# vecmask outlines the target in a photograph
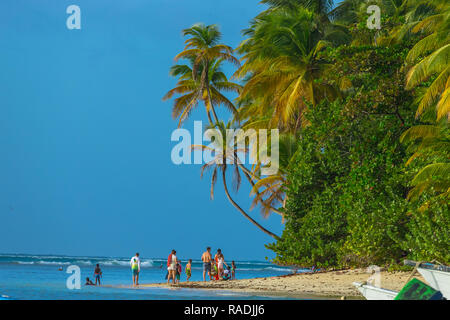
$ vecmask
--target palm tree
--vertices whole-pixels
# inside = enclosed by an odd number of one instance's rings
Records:
[[[329,14],[332,20],[349,25],[357,24],[360,20],[361,12],[362,12],[361,8],[365,1],[363,0],[344,0],[339,3],[336,7],[331,10]]]
[[[408,165],[416,159],[421,158],[426,161],[433,162],[427,165],[417,173],[411,182],[412,188],[408,195],[408,199],[415,200],[422,194],[427,191],[432,191],[438,194],[442,197],[450,197],[450,164],[448,161],[450,154],[450,130],[447,122],[444,119],[440,124],[432,125],[421,125],[413,126],[404,133],[401,138],[401,142],[411,144],[411,148],[414,152],[406,164]]]
[[[191,148],[213,153],[212,159],[202,166],[201,173],[202,178],[206,170],[212,170],[211,186],[210,195],[212,200],[214,197],[214,190],[217,180],[218,172],[221,171],[223,186],[227,197],[230,202],[242,215],[263,232],[272,237],[278,240],[278,236],[265,228],[247,214],[231,196],[228,188],[226,174],[228,169],[233,166],[233,181],[236,191],[238,191],[241,183],[241,179],[240,168],[243,168],[239,164],[238,154],[245,154],[248,152],[247,148],[240,148],[236,143],[234,136],[227,134],[227,129],[231,129],[231,121],[226,125],[222,122],[218,122],[215,127],[210,128],[212,131],[215,138],[212,144],[214,146],[194,145]]]
[[[192,79],[199,82],[200,86],[198,92],[200,96],[206,89],[207,95],[207,112],[210,123],[213,123],[209,112],[212,111],[215,122],[219,122],[215,109],[211,91],[209,71],[211,66],[215,61],[220,60],[228,61],[238,66],[240,65],[239,61],[233,55],[233,49],[227,45],[219,44],[221,38],[221,34],[217,25],[205,25],[200,23],[194,25],[190,28],[183,30],[183,36],[191,36],[185,42],[186,45],[183,51],[175,57],[175,61],[184,58],[193,59],[192,72]],[[201,71],[199,75],[199,69]]]
[[[449,32],[450,28],[450,6],[448,6],[446,11],[426,18],[417,24],[412,31],[417,33],[419,32],[427,34],[423,39],[416,43],[407,56],[407,62],[411,63],[428,52],[434,51],[424,58],[409,70],[406,81],[406,88],[411,89],[417,86],[434,75],[437,75],[423,96],[421,102],[418,107],[416,114],[417,118],[436,104],[436,112],[438,121],[443,118],[450,118],[450,36]]]
[[[327,18],[334,5],[334,0],[262,0],[261,3],[266,4],[273,8],[284,8],[290,10],[294,10],[299,7],[302,7],[311,11],[320,16]]]
[[[440,6],[439,2],[446,0],[431,0],[426,2],[418,0],[342,0],[334,9],[330,11],[329,15],[332,21],[354,28],[353,40],[353,44],[359,45],[364,44],[389,45],[393,43],[402,41],[407,38],[411,37],[411,29],[420,21],[426,17],[435,14]],[[367,10],[370,5],[376,5],[381,9],[382,30],[369,30],[366,26],[366,22],[369,16]]]
[[[416,37],[415,32],[411,32],[415,26],[423,20],[438,13],[441,9],[442,4],[442,0],[433,0],[424,2],[419,0],[402,0],[400,6],[396,7],[395,6],[394,17],[397,21],[398,25],[390,31],[391,34],[387,37],[388,43],[396,42],[400,42],[406,39],[410,39]]]
[[[285,207],[286,201],[286,186],[288,173],[294,164],[298,150],[300,139],[299,137],[289,133],[286,133],[279,136],[279,156],[278,171],[276,174],[261,178],[260,175],[261,163],[254,167],[252,174],[253,177],[257,178],[256,183],[252,184],[251,194],[255,195],[252,205],[252,208],[260,203],[263,216],[267,217],[272,212],[280,214],[284,221],[284,214],[280,209]],[[257,151],[267,154],[268,150],[263,149]]]
[[[239,101],[247,101],[256,102],[262,109],[271,113],[271,122],[277,126],[296,129],[302,122],[302,112],[307,108],[308,104],[314,105],[324,98],[332,99],[338,95],[338,91],[329,84],[316,80],[320,79],[329,65],[319,58],[319,54],[322,50],[331,44],[318,26],[319,23],[314,13],[300,7],[295,10],[289,10],[282,8],[274,9],[259,16],[254,20],[251,27],[244,34],[250,37],[239,46],[238,52],[244,55],[242,59],[244,63],[234,76],[246,80]]]
[[[173,65],[170,71],[170,75],[174,77],[179,77],[176,87],[169,91],[163,98],[163,100],[171,99],[175,94],[179,95],[174,101],[172,115],[174,119],[179,118],[178,128],[185,121],[193,109],[197,106],[199,101],[203,102],[206,108],[208,116],[211,123],[210,112],[212,103],[215,105],[223,105],[232,112],[236,112],[235,106],[227,97],[222,94],[222,91],[239,93],[241,86],[228,80],[221,68],[223,60],[213,60],[209,65],[209,69],[207,73],[208,77],[207,81],[209,88],[209,92],[200,80],[201,75],[205,66],[200,65],[196,72],[196,76],[193,75],[193,65],[195,61],[194,56],[187,59],[190,65]]]
[[[438,0],[433,0],[433,4],[436,8],[436,14],[430,15],[415,23],[411,29],[412,33],[420,34],[422,37],[409,52],[406,61],[409,65],[416,63],[408,72],[406,78],[406,89],[413,89],[429,79],[433,79],[430,85],[422,90],[418,90],[419,105],[415,116],[426,120],[431,115],[436,115],[435,123],[418,125],[411,127],[401,137],[401,142],[410,143],[414,152],[407,164],[419,158],[423,160],[426,164],[415,176],[411,182],[412,188],[408,195],[408,199],[416,200],[425,192],[433,192],[446,201],[450,195],[450,164],[448,163],[450,146],[450,140],[448,122],[450,118],[450,37],[448,31],[450,27],[450,4]]]

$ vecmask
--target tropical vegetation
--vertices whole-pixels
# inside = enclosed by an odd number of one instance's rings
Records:
[[[173,115],[180,127],[199,103],[204,105],[210,128],[217,136],[213,144],[221,147],[202,168],[201,175],[211,170],[211,198],[216,181],[220,176],[228,200],[244,217],[275,240],[265,246],[276,253],[275,263],[307,267],[336,268],[374,265],[395,266],[406,258],[450,263],[450,35],[450,3],[445,0],[344,0],[338,3],[331,0],[262,0],[267,9],[254,18],[243,32],[243,40],[235,50],[221,42],[221,34],[217,25],[196,24],[182,32],[187,37],[185,50],[176,56],[176,61],[182,59],[187,63],[174,65],[169,73],[178,79],[176,85],[163,99],[173,99]],[[229,128],[246,130],[279,129],[279,157],[277,173],[264,176],[262,169],[269,165],[261,155],[274,151],[269,148],[259,148],[254,152],[226,135]],[[253,202],[249,210],[238,204],[228,190],[228,171],[233,171],[232,181],[237,192],[243,176],[250,185]],[[264,218],[274,214],[280,215],[284,228],[283,235],[276,235],[256,221],[248,211],[258,206]],[[371,28],[367,21],[375,19],[373,5],[380,10],[379,28]],[[224,107],[230,112],[226,123],[217,116],[217,107]],[[239,154],[255,159],[254,165],[245,165],[240,161]],[[234,73],[227,76],[222,67],[226,62],[235,67]],[[215,149],[210,146],[191,146],[202,150]]]

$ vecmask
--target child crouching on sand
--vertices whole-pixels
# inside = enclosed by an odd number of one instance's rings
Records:
[[[230,266],[227,266],[227,267],[224,271],[223,273],[222,280],[230,280],[231,278],[231,270]]]

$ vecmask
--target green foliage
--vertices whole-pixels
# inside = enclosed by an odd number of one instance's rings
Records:
[[[219,67],[223,59],[239,65],[230,47],[218,43],[221,35],[216,26],[196,25],[183,31],[188,37],[186,49],[176,57],[190,60],[190,65],[177,65],[172,68],[173,75],[181,77],[179,83],[166,97],[181,94],[175,101],[174,116],[184,120],[199,101],[203,101],[211,124],[219,122],[214,106],[225,105],[233,115],[235,123],[242,128],[267,129],[277,128],[281,131],[279,171],[267,177],[261,177],[260,168],[265,164],[257,163],[251,170],[243,165],[235,166],[237,172],[242,171],[252,187],[253,207],[259,205],[265,217],[274,212],[281,215],[286,223],[282,238],[277,237],[255,222],[228,194],[223,166],[224,188],[230,201],[242,214],[259,228],[277,240],[266,247],[276,252],[275,263],[330,268],[379,264],[393,270],[404,269],[400,264],[404,258],[450,263],[450,217],[449,202],[450,192],[449,135],[450,103],[449,28],[450,6],[446,0],[419,1],[399,0],[345,0],[335,5],[333,0],[262,0],[269,8],[257,16],[243,32],[245,39],[235,52],[243,56],[235,77],[242,79],[242,86],[229,82]],[[366,10],[371,3],[381,7],[381,29],[369,29],[366,22],[371,14]],[[236,101],[237,109],[220,91],[236,91],[239,95]],[[217,178],[214,170],[212,182]]]
[[[403,245],[405,250],[409,251],[409,258],[421,261],[431,261],[435,260],[447,264],[450,260],[450,209],[448,200],[440,198],[423,196],[422,202],[426,202],[426,208],[417,210],[412,214],[407,226],[409,231]]]
[[[448,43],[448,22],[448,5],[438,1],[425,7],[400,1],[389,9],[382,22],[383,30],[368,30],[365,24],[368,17],[358,1],[348,0],[331,12],[338,21],[346,22],[353,38],[352,46],[329,47],[317,57],[325,64],[332,66],[326,76],[314,79],[340,89],[341,97],[333,102],[323,101],[307,111],[308,126],[302,130],[297,157],[286,178],[287,200],[285,209],[286,227],[281,240],[266,247],[276,251],[276,263],[330,268],[376,264],[396,268],[404,258],[450,263],[449,156],[447,93],[442,92],[449,86],[448,73],[448,61],[443,53],[435,67],[426,55]],[[442,93],[442,98],[437,104],[436,111],[440,124],[431,120],[436,117],[430,111],[419,120],[414,117],[420,115],[425,106],[434,106]],[[424,38],[430,31],[419,36],[418,30],[423,31],[429,29],[436,33]],[[412,56],[416,57],[416,66],[410,70]],[[446,36],[431,39],[440,32]],[[416,81],[419,89],[411,91]],[[381,1],[384,7],[393,3]]]
[[[268,246],[277,253],[276,262],[282,264],[296,264],[304,266],[336,267],[363,266],[371,264],[388,265],[398,263],[411,252],[406,244],[410,242],[412,228],[418,233],[429,224],[418,218],[411,219],[418,210],[416,206],[407,202],[408,180],[404,165],[408,158],[406,147],[398,141],[406,126],[411,126],[414,120],[413,95],[404,90],[400,69],[407,51],[405,47],[378,48],[368,47],[342,48],[328,53],[329,57],[336,62],[334,76],[336,81],[346,76],[351,82],[345,99],[329,102],[323,102],[310,110],[306,116],[311,124],[301,132],[300,151],[297,155],[296,164],[289,173],[287,180],[288,187],[286,213],[287,223],[281,240]],[[436,208],[430,208],[428,215],[447,224],[436,230],[447,232],[440,235],[440,241],[447,242],[447,250],[443,250],[446,245],[435,247],[435,256],[443,257],[448,252],[448,220],[434,213]]]

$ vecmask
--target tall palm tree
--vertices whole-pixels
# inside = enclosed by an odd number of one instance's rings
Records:
[[[308,104],[314,105],[324,98],[333,98],[337,96],[337,90],[330,85],[319,80],[329,65],[320,59],[319,54],[322,50],[331,44],[318,26],[319,24],[315,13],[300,7],[295,10],[280,8],[272,10],[256,18],[249,29],[244,32],[249,38],[243,42],[237,50],[243,55],[243,63],[234,76],[246,80],[239,101],[256,101],[263,110],[268,110],[272,113],[271,122],[289,128],[297,128],[302,122],[302,112],[307,108]]]
[[[212,64],[219,59],[222,60],[228,61],[238,66],[240,65],[238,59],[233,56],[233,49],[226,45],[218,43],[220,42],[222,36],[217,25],[205,25],[200,23],[193,25],[191,28],[183,29],[183,36],[190,36],[185,42],[186,45],[183,51],[175,57],[175,61],[184,58],[193,59],[192,74],[192,80],[199,81],[200,87],[197,93],[202,94],[206,89],[207,95],[207,103],[208,117],[211,124],[212,120],[209,111],[212,111],[215,122],[219,122],[215,109],[211,91],[209,71]],[[199,68],[201,71],[200,75],[198,72]]]
[[[278,236],[265,228],[244,211],[240,205],[233,199],[229,191],[227,183],[227,177],[226,173],[229,168],[233,171],[233,181],[236,191],[239,189],[241,182],[241,178],[240,169],[243,168],[239,164],[238,154],[244,154],[248,153],[247,148],[240,148],[237,144],[234,136],[227,134],[227,129],[231,129],[231,121],[226,125],[222,122],[217,122],[215,127],[210,128],[216,137],[210,146],[200,145],[192,145],[193,149],[212,152],[213,156],[207,163],[202,166],[201,173],[202,178],[206,170],[212,170],[211,187],[210,195],[212,200],[214,197],[214,190],[219,170],[221,173],[224,190],[229,201],[242,215],[263,232],[276,239],[280,239]]]
[[[197,106],[200,100],[204,103],[210,122],[212,122],[210,115],[211,105],[223,105],[232,112],[236,112],[235,105],[221,92],[233,92],[237,93],[242,89],[240,85],[229,81],[227,77],[221,68],[223,60],[213,60],[209,65],[209,69],[207,73],[208,77],[207,81],[209,88],[209,92],[200,80],[204,68],[203,64],[199,66],[196,71],[196,76],[193,75],[193,64],[196,62],[194,57],[187,58],[189,64],[171,66],[170,75],[174,77],[179,77],[176,87],[169,91],[163,98],[164,101],[170,99],[176,95],[180,95],[174,101],[172,115],[174,119],[179,118],[178,128],[185,121],[193,109]]]

